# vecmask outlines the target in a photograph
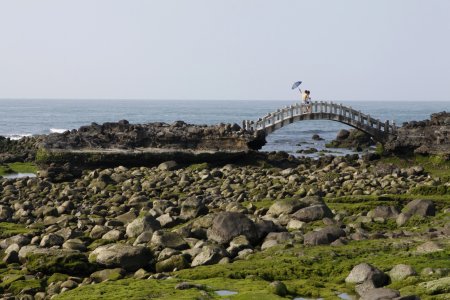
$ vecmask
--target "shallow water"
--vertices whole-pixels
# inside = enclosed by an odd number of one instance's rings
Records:
[[[36,177],[36,174],[32,173],[11,173],[13,174],[9,174],[3,175],[3,178],[12,179],[22,178],[27,177]]]
[[[216,294],[220,296],[227,296],[234,295],[238,294],[238,292],[227,290],[218,290],[214,292],[216,293]]]

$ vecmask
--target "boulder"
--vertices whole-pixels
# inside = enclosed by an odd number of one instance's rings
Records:
[[[156,272],[171,272],[175,270],[180,270],[185,269],[190,267],[190,263],[186,255],[182,254],[178,254],[180,255],[174,255],[169,258],[162,261],[157,262],[156,265]]]
[[[256,227],[253,221],[243,214],[236,212],[221,212],[216,215],[213,221],[212,227],[208,229],[207,233],[208,239],[215,241],[221,244],[226,244],[230,242],[234,237],[241,235],[245,235],[250,242],[254,243],[258,238],[258,232]]]
[[[176,169],[178,165],[176,161],[167,161],[160,164],[159,163],[158,170],[165,171],[175,170]]]
[[[13,210],[9,207],[4,205],[0,205],[0,222],[5,222],[10,221],[10,220],[13,215]]]
[[[65,249],[81,251],[81,252],[86,250],[86,246],[84,242],[82,240],[78,239],[70,239],[63,243],[62,248]]]
[[[278,216],[282,214],[290,214],[295,211],[306,206],[304,203],[299,200],[295,199],[291,200],[280,200],[271,205],[267,213],[273,216]]]
[[[246,237],[247,236],[241,235],[234,238],[230,241],[229,246],[227,249],[227,252],[231,254],[233,256],[237,255],[238,252],[244,249],[252,247],[251,246],[251,244]]]
[[[399,211],[393,206],[377,206],[377,207],[370,211],[367,215],[368,217],[373,218],[377,218],[390,219],[397,218]]]
[[[419,253],[431,253],[435,252],[442,251],[444,250],[441,245],[434,241],[428,241],[418,246],[416,250]]]
[[[75,275],[81,275],[89,273],[92,268],[87,259],[87,256],[77,251],[63,249],[41,248],[43,249],[35,248],[26,254],[26,266],[29,271],[33,273],[40,272],[46,274],[61,273]]]
[[[415,215],[423,217],[428,216],[434,216],[435,214],[435,206],[433,202],[429,200],[428,200],[417,199],[410,202],[403,208],[402,212],[409,215]]]
[[[138,236],[144,232],[145,231],[153,231],[157,230],[161,228],[160,223],[153,217],[149,215],[146,216],[137,218],[126,226],[126,232],[127,236],[133,238]]]
[[[381,287],[387,285],[389,282],[389,277],[384,273],[382,271],[371,265],[366,263],[362,263],[353,267],[349,275],[345,279],[345,283],[360,284],[364,282],[369,281],[373,284],[374,287]]]
[[[419,288],[420,287],[426,290],[427,294],[433,295],[437,294],[441,294],[450,293],[450,277],[444,277],[442,278],[425,282],[419,284]]]
[[[44,235],[40,243],[40,247],[46,247],[61,246],[64,242],[64,238],[56,234],[55,234],[49,233],[51,234]]]
[[[268,289],[270,293],[283,297],[284,297],[287,295],[288,291],[286,286],[283,282],[279,281],[275,281],[270,283]]]
[[[202,248],[202,249],[200,253],[193,259],[191,266],[194,267],[202,265],[209,265],[218,263],[225,255],[224,250],[221,248],[217,246],[211,245],[207,245]]]
[[[286,232],[272,232],[267,235],[262,245],[261,246],[261,250],[264,250],[270,248],[279,244],[282,244],[292,239],[292,235],[290,233]]]
[[[360,299],[361,300],[384,300],[395,299],[399,297],[400,293],[397,291],[392,289],[386,288],[375,288],[369,290],[365,292]]]
[[[133,244],[134,246],[142,244],[146,244],[150,241],[153,236],[154,231],[144,231],[136,238]]]
[[[181,204],[181,208],[180,217],[181,218],[185,220],[188,220],[208,213],[208,209],[206,206],[202,197],[189,197]]]
[[[350,131],[343,129],[342,129],[337,133],[336,140],[340,141],[344,140],[348,138],[350,134]]]
[[[300,209],[293,214],[292,213],[292,218],[304,222],[310,222],[323,219],[324,218],[329,218],[333,217],[333,215],[331,211],[326,205],[322,204],[318,205],[314,205]]]
[[[403,264],[399,264],[395,266],[394,266],[389,273],[389,275],[392,281],[400,281],[405,279],[411,276],[417,275],[416,271],[410,266],[408,265]]]
[[[308,232],[308,233],[304,235],[304,244],[307,245],[326,245],[330,244],[336,240],[341,237],[345,237],[346,235],[345,231],[338,227],[334,226],[329,226],[317,231]]]
[[[150,242],[150,247],[153,249],[157,249],[161,250],[165,248],[169,248],[177,250],[183,250],[189,248],[189,247],[186,241],[178,234],[174,232],[171,232],[160,230],[154,232]]]
[[[140,268],[149,265],[152,256],[149,250],[144,247],[138,246],[132,246],[124,244],[117,244],[112,244],[101,246],[92,251],[89,257],[89,261],[94,262],[105,267],[110,268],[120,267],[128,271],[135,271]]]
[[[113,269],[106,269],[95,272],[90,275],[90,277],[94,282],[98,283],[106,281],[115,281],[123,278],[125,274],[125,270],[121,268],[115,268]]]

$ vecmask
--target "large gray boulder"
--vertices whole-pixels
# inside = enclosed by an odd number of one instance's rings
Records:
[[[150,252],[147,248],[139,246],[134,246],[123,244],[115,243],[117,244],[112,244],[101,246],[95,249],[89,256],[89,261],[94,262],[102,266],[109,268],[115,268],[117,267],[122,268],[128,271],[135,271],[140,268],[147,266],[150,262],[152,256]]]
[[[334,226],[329,226],[317,231],[308,232],[308,233],[304,235],[304,244],[307,245],[328,245],[335,241],[336,240],[341,237],[345,237],[346,235],[345,231],[338,227]]]
[[[81,275],[89,273],[93,267],[89,263],[86,255],[78,251],[62,249],[44,248],[29,248],[30,251],[26,251],[26,266],[29,271],[33,273],[40,272],[46,274],[61,273],[75,275]],[[23,251],[19,256],[25,254]]]
[[[410,202],[404,207],[402,211],[404,214],[411,215],[415,215],[423,217],[428,216],[434,216],[435,214],[435,206],[433,202],[429,200],[428,200],[417,199]]]
[[[126,230],[126,234],[130,237],[132,238],[137,237],[145,231],[154,231],[160,229],[161,227],[160,223],[153,217],[149,215],[146,216],[137,218],[129,224],[127,225]]]
[[[392,281],[400,281],[405,279],[411,276],[417,275],[416,271],[410,266],[408,265],[403,264],[399,264],[395,266],[394,266],[389,273],[389,275]]]
[[[169,232],[161,230],[154,232],[150,242],[150,246],[152,249],[156,249],[161,250],[165,248],[169,248],[177,250],[183,250],[189,248],[189,247],[186,241],[178,234],[174,232]]]
[[[264,250],[286,242],[292,239],[292,234],[288,232],[270,232],[266,237],[264,241],[261,246],[261,250]]]
[[[179,255],[174,255],[167,259],[157,262],[155,268],[157,273],[158,272],[171,272],[175,270],[180,270],[185,269],[190,267],[190,263],[188,258],[187,255],[181,254],[177,254]]]
[[[449,277],[445,277],[438,279],[425,282],[419,284],[420,287],[426,290],[427,293],[432,295],[437,294],[439,294],[450,293],[450,275]]]
[[[326,217],[330,218],[334,216],[333,215],[331,211],[327,206],[323,204],[318,204],[320,205],[314,205],[307,207],[301,209],[295,212],[292,216],[295,219],[305,222],[310,222],[318,220],[320,220]]]
[[[258,232],[256,227],[253,221],[243,214],[236,212],[221,212],[214,217],[212,226],[207,232],[208,239],[215,241],[221,244],[226,244],[230,242],[234,237],[241,235],[245,235],[250,242],[254,243],[258,238]]]
[[[290,214],[295,211],[306,206],[304,203],[299,200],[295,199],[291,200],[280,200],[271,205],[267,213],[273,216],[278,216],[282,214]]]
[[[368,290],[364,293],[360,299],[361,300],[384,300],[395,299],[399,297],[400,293],[397,291],[392,289],[386,288],[376,288]]]
[[[5,222],[10,220],[13,214],[13,210],[9,207],[4,205],[0,205],[0,222]]]
[[[207,245],[202,248],[202,249],[200,253],[193,259],[191,266],[194,267],[202,265],[209,265],[218,263],[225,255],[225,253],[223,249],[217,246],[213,245]]]
[[[90,278],[96,283],[98,283],[106,281],[114,281],[123,278],[125,274],[126,273],[124,269],[119,268],[116,268],[112,269],[106,269],[95,272],[90,275]]]
[[[361,263],[353,267],[350,273],[345,280],[346,283],[357,284],[361,284],[368,281],[372,282],[374,287],[381,287],[389,283],[389,277],[379,269],[369,264],[365,263]]]
[[[377,206],[377,207],[370,211],[367,215],[369,217],[373,218],[377,218],[390,219],[397,218],[399,211],[393,206]]]
[[[198,217],[198,216],[203,215],[208,213],[208,209],[205,204],[203,198],[199,197],[191,197],[187,199],[182,203],[181,207],[180,218],[187,220]]]

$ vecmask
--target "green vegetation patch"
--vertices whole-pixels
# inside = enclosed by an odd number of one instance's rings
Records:
[[[204,294],[212,294],[211,292],[207,292],[196,289],[179,290],[174,288],[179,282],[175,280],[124,279],[124,280],[105,282],[99,284],[84,286],[61,294],[54,299],[61,300],[75,300],[80,299],[84,300],[91,299],[115,299],[119,300],[126,299],[130,300],[159,299],[209,299],[208,295],[205,298]]]
[[[22,224],[11,223],[7,222],[0,222],[0,238],[6,238],[19,234],[35,233],[35,229],[31,229]]]
[[[416,155],[412,156],[406,156],[402,157],[394,156],[385,157],[379,162],[387,163],[391,163],[398,166],[403,168],[418,165],[423,166],[426,172],[433,176],[442,178],[444,180],[450,180],[450,161],[444,157],[439,155],[426,156],[420,155]]]
[[[22,293],[27,294],[25,293],[33,294],[35,293],[43,290],[43,286],[41,281],[37,279],[31,279],[29,280],[22,280],[14,281],[14,282],[10,284],[9,288],[7,290],[12,293],[18,295],[16,294]]]
[[[2,165],[0,165],[0,176],[15,173],[36,173],[38,169],[36,165],[32,163],[14,162],[15,163],[10,163]]]
[[[80,253],[72,252],[74,253],[66,252],[53,252],[48,253],[29,253],[27,256],[27,269],[33,273],[37,272],[41,272],[45,274],[61,273],[63,272],[74,275],[85,274],[89,273],[93,270],[93,266],[89,263],[87,258],[84,254]]]

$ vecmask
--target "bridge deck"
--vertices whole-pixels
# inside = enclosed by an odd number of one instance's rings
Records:
[[[297,103],[288,107],[283,108],[269,114],[255,122],[247,120],[243,122],[244,129],[255,132],[262,131],[268,134],[280,128],[297,121],[306,120],[331,120],[343,123],[363,131],[371,135],[378,140],[382,141],[386,139],[388,135],[395,134],[397,128],[394,123],[390,124],[388,120],[383,122],[359,111],[353,109],[344,105],[331,102],[318,101],[307,105]]]

